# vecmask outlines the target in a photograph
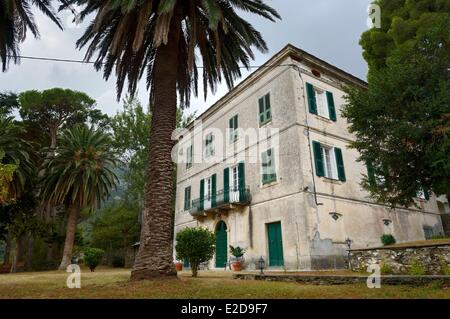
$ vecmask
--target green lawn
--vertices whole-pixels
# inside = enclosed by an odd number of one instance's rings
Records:
[[[67,273],[54,271],[44,272],[9,274],[0,275],[0,298],[328,298],[450,298],[450,291],[437,285],[426,287],[392,286],[385,285],[380,289],[369,289],[363,284],[332,286],[323,286],[305,285],[294,283],[272,282],[246,281],[232,279],[229,272],[205,273],[200,271],[200,277],[195,279],[191,278],[188,273],[182,273],[178,279],[144,281],[140,282],[129,282],[130,270],[102,269],[92,273],[84,269],[81,279],[81,289],[70,289],[66,288]]]

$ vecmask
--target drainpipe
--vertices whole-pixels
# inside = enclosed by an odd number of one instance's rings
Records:
[[[301,81],[302,85],[303,96],[303,100],[305,108],[305,122],[307,133],[308,145],[310,161],[311,165],[311,169],[313,185],[313,192],[316,206],[320,206],[324,204],[323,203],[319,203],[317,199],[316,185],[315,181],[315,177],[313,163],[313,159],[311,147],[310,132],[310,127],[308,121],[308,115],[307,102],[305,97],[304,90],[305,83],[302,77],[301,71],[299,67],[297,65],[293,65],[293,68],[298,71],[299,77]]]

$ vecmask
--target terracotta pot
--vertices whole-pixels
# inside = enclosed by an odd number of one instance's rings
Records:
[[[242,265],[241,261],[234,261],[231,263],[231,267],[233,271],[241,271],[242,269]]]
[[[182,271],[183,269],[183,264],[181,263],[175,263],[176,271]]]

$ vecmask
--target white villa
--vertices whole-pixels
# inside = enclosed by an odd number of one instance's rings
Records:
[[[223,269],[230,257],[229,245],[246,248],[245,258],[248,269],[253,269],[256,261],[262,256],[268,267],[295,270],[337,268],[344,267],[347,247],[346,240],[351,240],[351,248],[381,246],[380,237],[384,234],[392,234],[398,242],[420,240],[443,233],[441,214],[450,212],[447,201],[435,198],[416,198],[420,208],[412,207],[393,210],[372,201],[360,185],[362,177],[368,174],[367,166],[358,161],[358,151],[346,147],[355,138],[347,130],[347,123],[340,110],[344,103],[342,87],[346,85],[366,87],[366,82],[292,45],[288,45],[200,116],[202,130],[196,130],[194,122],[182,133],[178,133],[180,160],[177,169],[175,224],[175,233],[186,227],[205,226],[216,234],[216,254],[208,267]],[[254,138],[248,134],[248,129],[278,133],[274,135],[260,133]]]

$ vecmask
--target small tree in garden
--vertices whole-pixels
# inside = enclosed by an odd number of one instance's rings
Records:
[[[385,234],[381,236],[381,241],[384,246],[391,245],[395,244],[396,242],[395,237],[393,235],[389,234]]]
[[[93,271],[94,273],[95,268],[99,265],[102,259],[104,254],[104,250],[97,248],[87,248],[84,252],[84,263],[88,266],[92,273]]]
[[[183,260],[187,259],[191,265],[192,273],[192,277],[197,277],[198,266],[202,263],[208,261],[213,257],[215,249],[215,236],[209,229],[198,227],[200,228],[187,228],[177,233],[176,238],[177,243],[175,247],[176,251],[177,260]]]

